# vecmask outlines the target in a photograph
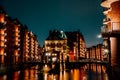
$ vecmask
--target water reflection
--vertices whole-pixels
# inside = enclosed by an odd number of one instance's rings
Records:
[[[102,65],[93,64],[89,64],[82,66],[76,66],[78,67],[68,69],[65,64],[60,64],[60,66],[55,69],[55,64],[54,66],[53,64],[54,67],[48,66],[49,65],[45,66],[47,65],[43,66],[35,66],[28,68],[13,72],[14,71],[10,71],[9,74],[3,75],[0,76],[0,80],[109,80],[108,78],[108,74],[106,72],[106,67]],[[46,70],[48,71],[45,71]]]
[[[60,64],[60,69],[59,73],[54,73],[54,72],[50,74],[49,72],[47,73],[42,73],[44,74],[43,77],[44,75],[44,80],[108,80],[108,74],[106,72],[106,67],[101,65],[93,64],[88,64],[84,66],[80,66],[76,68],[69,69],[65,68],[64,64],[62,64],[64,65]]]

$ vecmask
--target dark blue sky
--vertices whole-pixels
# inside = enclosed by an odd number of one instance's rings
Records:
[[[0,4],[3,5],[4,8],[6,12],[10,17],[14,18],[18,18],[21,23],[27,25],[29,29],[30,30],[31,30],[36,34],[41,45],[43,45],[45,39],[47,38],[50,29],[51,30],[56,29],[66,31],[72,31],[77,30],[79,29],[82,33],[85,39],[86,45],[89,46],[95,45],[101,42],[103,40],[97,39],[96,35],[100,33],[100,29],[102,25],[102,20],[104,17],[102,13],[102,8],[100,5],[101,0],[0,0]]]

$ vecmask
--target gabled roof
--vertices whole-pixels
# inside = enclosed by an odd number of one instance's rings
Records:
[[[50,29],[49,34],[49,35],[46,40],[63,40],[67,38],[64,32],[63,31],[55,30],[51,31]]]

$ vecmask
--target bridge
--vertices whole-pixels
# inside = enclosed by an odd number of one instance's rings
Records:
[[[25,64],[29,64],[36,65],[36,64],[40,65],[49,64],[47,65],[56,64],[65,64],[63,63],[67,64],[72,65],[80,64],[78,65],[85,64],[100,64],[105,65],[109,63],[106,61],[97,60],[91,59],[83,59],[81,60],[75,61],[77,60],[71,61],[64,61],[58,62],[60,61],[56,62],[45,62],[47,63],[38,61],[26,62],[22,63]]]

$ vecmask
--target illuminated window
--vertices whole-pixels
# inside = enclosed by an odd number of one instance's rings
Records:
[[[0,41],[0,46],[3,47],[4,47],[4,42],[2,41]]]
[[[14,53],[15,56],[18,56],[18,50],[15,50]]]
[[[15,31],[18,32],[19,32],[18,27],[19,26],[15,26]]]
[[[18,41],[15,41],[15,45],[18,45]]]
[[[0,22],[3,23],[4,23],[4,14],[1,14],[0,17]]]
[[[4,30],[0,30],[0,34],[3,35],[4,35]]]
[[[4,36],[0,36],[0,40],[4,41]]]
[[[18,41],[18,37],[15,37],[15,41]]]
[[[15,36],[19,36],[17,31],[15,34]]]
[[[0,55],[3,55],[4,53],[4,48],[0,48]]]

